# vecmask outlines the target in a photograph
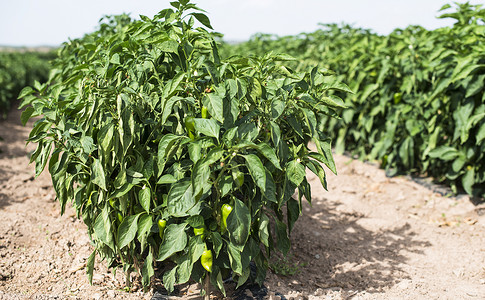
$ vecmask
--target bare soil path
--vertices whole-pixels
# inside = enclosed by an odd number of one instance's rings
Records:
[[[271,265],[275,271],[269,273],[265,284],[267,291],[266,299],[485,299],[485,206],[472,204],[467,196],[445,197],[405,177],[388,178],[377,167],[337,155],[338,176],[328,173],[328,192],[323,190],[315,176],[308,174],[312,184],[312,206],[305,204],[303,214],[292,232],[292,250],[285,262],[274,260]],[[0,299],[167,299],[153,292],[159,285],[144,295],[141,291],[123,292],[121,271],[115,275],[104,267],[104,262],[97,261],[93,286],[89,285],[84,270],[86,260],[92,250],[85,226],[70,208],[62,217],[47,173],[34,180],[33,165],[29,165],[29,154],[36,145],[24,146],[33,123],[21,127],[19,111],[12,111],[6,121],[0,121],[0,134],[4,139],[0,144],[0,212]],[[177,294],[168,299],[198,299],[198,284],[180,286]],[[244,290],[245,299],[251,299],[251,290]],[[297,272],[292,276],[282,276],[283,272]]]

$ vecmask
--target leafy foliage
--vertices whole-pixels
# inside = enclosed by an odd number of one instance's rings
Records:
[[[456,190],[460,185],[470,195],[485,197],[485,10],[482,5],[455,4],[454,12],[451,5],[445,5],[441,10],[450,12],[442,14],[439,18],[452,18],[457,21],[453,26],[429,31],[419,26],[397,29],[388,36],[379,36],[367,30],[332,24],[326,25],[316,32],[279,38],[271,35],[258,34],[249,42],[231,46],[226,45],[221,53],[235,52],[263,54],[270,50],[283,51],[299,58],[290,65],[297,71],[316,64],[342,74],[337,78],[348,83],[355,94],[347,98],[345,104],[348,108],[343,112],[341,120],[329,118],[323,122],[331,137],[336,140],[335,147],[338,152],[348,151],[362,159],[379,160],[390,175],[402,172],[415,172],[433,176],[439,180],[448,182]]]
[[[0,52],[0,117],[5,117],[11,105],[11,101],[17,99],[18,94],[25,86],[34,84],[35,81],[43,82],[47,81],[50,67],[49,60],[54,58],[53,53],[21,52]]]
[[[305,175],[306,168],[315,172],[325,187],[325,174],[321,162],[336,172],[331,152],[330,140],[325,134],[323,119],[337,113],[344,103],[335,93],[350,92],[349,88],[324,71],[314,68],[307,72],[295,72],[283,65],[294,59],[287,55],[268,53],[262,56],[235,56],[221,60],[214,37],[205,28],[195,27],[196,20],[209,29],[212,25],[202,10],[185,0],[170,3],[174,9],[164,9],[152,19],[141,15],[141,21],[132,21],[126,16],[107,18],[98,31],[63,45],[48,84],[22,90],[23,123],[33,116],[44,116],[35,123],[28,141],[39,144],[31,159],[36,165],[36,176],[48,167],[63,212],[67,202],[72,202],[78,214],[86,224],[96,249],[88,260],[88,275],[91,279],[96,251],[111,266],[120,266],[128,274],[134,270],[141,274],[145,286],[154,274],[153,263],[172,261],[175,265],[163,275],[163,283],[172,292],[174,284],[185,283],[191,278],[199,282],[208,275],[212,284],[224,292],[223,277],[230,270],[239,286],[250,278],[250,261],[257,266],[255,282],[263,283],[270,254],[276,249],[286,254],[290,248],[289,234],[300,213],[303,197],[311,201],[310,186]],[[311,140],[316,146],[316,153],[306,147]],[[221,211],[224,205],[232,207],[224,215]],[[201,266],[201,256],[205,254],[205,266]],[[296,189],[298,198],[292,198]]]

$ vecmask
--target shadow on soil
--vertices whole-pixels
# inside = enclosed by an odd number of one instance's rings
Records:
[[[30,154],[26,146],[26,140],[28,137],[29,132],[33,125],[33,121],[29,121],[28,125],[26,127],[22,126],[20,119],[21,114],[23,110],[16,109],[17,105],[13,105],[6,119],[0,119],[0,137],[3,139],[0,139],[0,159],[11,158],[23,156],[29,156]]]
[[[0,193],[0,209],[2,209],[8,205],[9,205],[10,202],[7,195],[1,192]]]
[[[339,288],[348,291],[355,291],[378,292],[397,283],[401,280],[409,277],[402,267],[408,260],[407,253],[413,253],[422,254],[425,247],[431,246],[430,242],[417,239],[409,224],[395,227],[391,230],[382,229],[370,230],[360,226],[357,221],[364,217],[357,214],[344,213],[337,210],[338,203],[329,204],[322,200],[317,205],[314,200],[313,209],[297,222],[292,234],[292,249],[293,259],[307,265],[291,278],[281,277],[282,281],[289,280],[290,282],[296,279],[304,290],[309,291],[318,289]],[[297,291],[299,286],[293,286]]]
[[[369,293],[381,292],[384,288],[392,286],[409,277],[402,267],[407,264],[409,253],[422,254],[425,248],[431,246],[430,242],[418,239],[408,223],[389,230],[384,229],[370,230],[359,225],[359,221],[364,216],[353,213],[338,212],[339,203],[328,203],[314,199],[312,209],[297,221],[291,235],[292,248],[286,260],[293,266],[297,265],[298,272],[291,276],[273,276],[265,281],[264,286],[275,293],[281,295],[290,291],[295,291],[311,295],[318,289],[343,290],[346,295],[351,295],[356,292],[365,291]],[[160,287],[154,289],[160,293],[160,297],[155,294],[152,300],[166,299]],[[174,295],[183,294],[182,290],[188,289],[189,285],[180,285]],[[237,294],[229,286],[225,286],[231,299]],[[251,299],[261,299],[265,297],[255,297]],[[236,297],[233,299],[250,299]],[[161,272],[157,277],[161,279]]]

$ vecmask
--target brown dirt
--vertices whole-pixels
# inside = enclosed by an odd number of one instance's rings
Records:
[[[271,261],[275,271],[269,273],[265,285],[268,290],[267,299],[292,299],[485,299],[485,205],[474,206],[467,196],[445,197],[405,177],[387,178],[383,171],[374,166],[343,156],[335,155],[339,176],[328,173],[329,192],[324,191],[316,177],[308,173],[312,186],[312,207],[306,204],[302,216],[292,232],[292,249],[284,264],[277,260]],[[6,121],[0,121],[0,134],[4,139],[0,144],[0,218],[0,299],[151,299],[154,290],[144,294],[140,291],[124,293],[121,272],[115,275],[104,267],[104,262],[97,261],[93,286],[89,285],[84,270],[86,260],[92,250],[85,226],[69,207],[62,217],[47,173],[34,180],[33,165],[29,165],[29,154],[36,146],[24,144],[33,123],[23,127],[19,123],[19,111],[12,111]],[[169,299],[198,299],[199,285],[192,284],[179,287],[178,294]],[[297,272],[292,276],[282,276],[283,272]]]

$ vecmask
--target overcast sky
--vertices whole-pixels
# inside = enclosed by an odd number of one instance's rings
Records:
[[[227,41],[241,41],[249,39],[252,34],[260,32],[287,35],[315,31],[318,27],[318,23],[345,23],[371,29],[380,34],[386,34],[397,28],[402,28],[412,24],[418,24],[430,29],[451,25],[453,21],[436,19],[440,6],[453,1],[433,0],[191,0],[207,11],[215,31],[223,33]],[[151,17],[159,11],[169,6],[169,1],[164,0],[0,0],[0,45],[13,46],[36,46],[45,45],[56,46],[71,38],[78,38],[95,29],[100,18],[104,15],[127,13],[136,18],[141,14]],[[471,0],[470,3],[475,4],[483,3],[483,0]],[[457,0],[461,3],[466,1]]]

